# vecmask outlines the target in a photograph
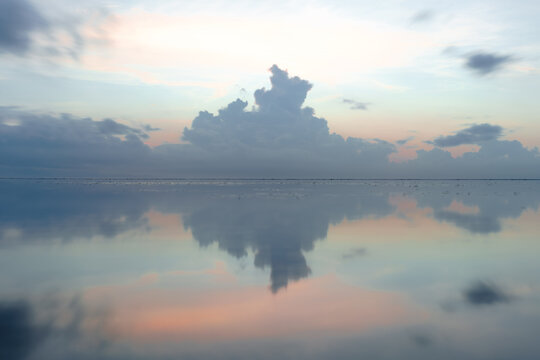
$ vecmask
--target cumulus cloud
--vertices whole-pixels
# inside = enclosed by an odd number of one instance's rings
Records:
[[[466,67],[476,72],[481,75],[485,75],[496,71],[502,68],[506,64],[513,61],[513,57],[509,55],[500,55],[489,53],[484,53],[480,52],[480,53],[471,54],[466,57],[465,67]]]
[[[314,110],[309,107],[301,107],[312,85],[308,82],[297,77],[289,77],[288,73],[274,65],[271,69],[271,89],[260,89],[255,92],[256,109],[246,111],[248,103],[239,99],[231,103],[216,115],[202,111],[193,121],[191,127],[184,129],[183,140],[189,143],[193,158],[197,158],[206,168],[218,165],[215,158],[220,158],[219,163],[227,163],[229,171],[233,170],[237,175],[278,177],[297,176],[301,177],[320,176],[357,176],[363,166],[379,167],[386,163],[389,154],[396,151],[394,144],[379,139],[371,140],[352,138],[345,139],[341,136],[330,132],[326,120],[315,116]],[[172,148],[179,149],[179,146],[168,145],[169,154]]]
[[[437,148],[430,151],[422,150],[417,150],[417,158],[402,164],[396,164],[403,176],[415,178],[414,173],[426,178],[442,178],[453,179],[460,178],[493,179],[498,178],[503,179],[540,178],[540,155],[538,148],[528,149],[516,140],[491,140],[483,142],[479,142],[480,148],[478,152],[467,152],[457,159],[451,156],[450,152]]]
[[[460,131],[453,135],[441,136],[433,140],[431,143],[437,146],[444,147],[451,147],[466,144],[478,144],[483,142],[498,139],[502,134],[502,127],[495,125],[491,125],[487,123],[477,125],[473,125]]]
[[[466,302],[474,306],[486,306],[509,302],[511,298],[496,285],[492,283],[483,281],[479,281],[464,291],[463,295]]]
[[[368,110],[368,105],[369,107],[370,103],[357,101],[357,100],[350,99],[344,98],[346,99],[342,99],[342,102],[350,105],[350,109],[355,110]]]
[[[289,76],[287,72],[274,65],[271,69],[271,89],[263,88],[255,91],[255,106],[248,109],[248,102],[238,99],[214,114],[207,111],[201,111],[183,132],[183,144],[165,144],[152,148],[144,144],[148,132],[155,130],[147,125],[138,128],[122,124],[112,119],[99,120],[83,119],[68,115],[33,114],[14,108],[0,108],[0,168],[4,176],[105,176],[271,178],[532,178],[540,178],[540,161],[538,149],[527,149],[518,141],[501,140],[504,128],[491,124],[474,125],[450,135],[441,135],[430,142],[438,147],[429,151],[418,150],[416,159],[398,164],[389,161],[389,155],[397,151],[395,144],[381,139],[345,138],[329,131],[326,119],[316,116],[313,108],[302,106],[312,85],[306,80]],[[449,152],[440,148],[476,143],[481,149],[477,152],[470,152],[454,159]],[[406,143],[407,139],[397,141],[398,146]]]
[[[303,253],[313,250],[315,241],[326,238],[329,225],[339,223],[346,218],[350,220],[368,217],[383,217],[391,213],[394,208],[389,202],[386,194],[373,194],[368,187],[360,187],[352,194],[348,185],[320,185],[306,188],[304,183],[294,184],[280,185],[274,189],[267,187],[259,188],[246,194],[246,188],[218,189],[219,197],[198,197],[194,206],[184,211],[183,222],[186,228],[190,229],[194,239],[205,247],[217,242],[219,248],[238,258],[247,256],[250,248],[254,253],[254,266],[261,268],[270,268],[270,289],[274,293],[287,286],[292,281],[297,281],[310,275],[311,270]],[[358,256],[363,255],[364,249],[354,249],[349,256]],[[252,185],[245,185],[252,190]]]

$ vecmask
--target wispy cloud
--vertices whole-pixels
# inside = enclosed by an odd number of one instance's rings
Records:
[[[431,20],[432,20],[435,14],[432,10],[423,10],[416,13],[412,16],[410,20],[412,24],[417,23],[427,22]]]
[[[364,256],[367,254],[367,250],[364,248],[356,248],[349,250],[349,251],[342,255],[342,258],[346,260],[351,259],[358,257]]]
[[[341,100],[344,103],[350,105],[350,109],[355,110],[368,110],[368,106],[372,105],[371,104],[367,102],[363,102],[351,99],[345,98]]]
[[[444,147],[451,147],[466,144],[478,144],[487,141],[498,139],[502,134],[503,128],[497,125],[492,125],[484,122],[483,124],[473,125],[465,129],[458,131],[455,135],[442,136],[438,137],[432,141],[428,142],[437,146]]]

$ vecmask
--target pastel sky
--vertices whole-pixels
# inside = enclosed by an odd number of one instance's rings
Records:
[[[428,164],[368,171],[367,177],[445,177],[451,175],[426,170],[450,153],[455,159],[470,151],[470,157],[487,158],[495,164],[494,154],[522,167],[499,171],[471,172],[477,159],[454,171],[457,177],[540,177],[540,161],[537,148],[540,143],[539,105],[537,99],[540,87],[540,29],[537,25],[540,1],[522,1],[511,5],[506,1],[265,1],[134,1],[0,0],[0,137],[9,136],[12,145],[4,145],[0,166],[7,175],[37,175],[41,160],[20,151],[20,144],[34,144],[27,134],[44,134],[41,125],[53,123],[64,130],[48,128],[51,133],[73,134],[80,130],[65,130],[87,118],[107,140],[140,141],[139,151],[177,154],[168,163],[187,158],[201,160],[201,155],[192,156],[180,145],[194,144],[213,129],[196,130],[195,121],[203,110],[216,115],[214,122],[227,122],[219,111],[240,98],[242,116],[261,116],[263,106],[253,94],[264,87],[275,101],[265,119],[281,117],[276,111],[288,99],[299,96],[294,110],[313,109],[307,128],[319,120],[327,122],[324,139],[313,137],[305,140],[311,144],[322,144],[336,134],[349,144],[348,138],[360,139],[364,147],[376,144],[375,157],[362,163],[385,162],[405,164],[424,155],[433,160]],[[187,164],[180,175],[237,176],[328,176],[313,170],[297,173],[286,170],[248,173],[239,170],[206,172]],[[301,89],[271,86],[268,77],[307,80],[312,87]],[[246,145],[251,135],[245,124],[237,124],[233,145]],[[180,173],[149,169],[135,172],[131,166],[125,173],[172,175]],[[58,162],[47,176],[72,165]],[[276,156],[268,146],[259,159]],[[278,146],[267,127],[261,134]],[[296,141],[303,131],[297,129],[288,134]],[[97,123],[108,118],[108,133]],[[335,151],[366,154],[365,148],[351,150]],[[267,164],[264,169],[295,168],[294,164],[275,168]],[[199,142],[205,153],[214,150]],[[204,139],[213,144],[224,139]],[[28,164],[24,169],[14,169],[22,163]],[[60,175],[83,174],[61,171]],[[248,149],[260,149],[259,142]],[[308,146],[303,151],[315,155]],[[209,159],[204,168],[213,167]]]

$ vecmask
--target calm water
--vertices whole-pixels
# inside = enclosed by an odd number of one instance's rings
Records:
[[[442,359],[540,359],[540,181],[103,181],[61,180],[0,180],[0,359]]]

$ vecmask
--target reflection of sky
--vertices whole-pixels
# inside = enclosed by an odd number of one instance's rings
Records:
[[[438,358],[490,359],[499,357],[534,358],[540,353],[534,334],[540,329],[537,228],[540,201],[539,182],[392,182],[290,182],[206,183],[95,184],[89,183],[17,182],[3,180],[0,189],[5,201],[0,207],[0,316],[3,334],[13,334],[0,342],[0,349],[11,358],[167,358],[356,358],[363,357],[427,359]]]

